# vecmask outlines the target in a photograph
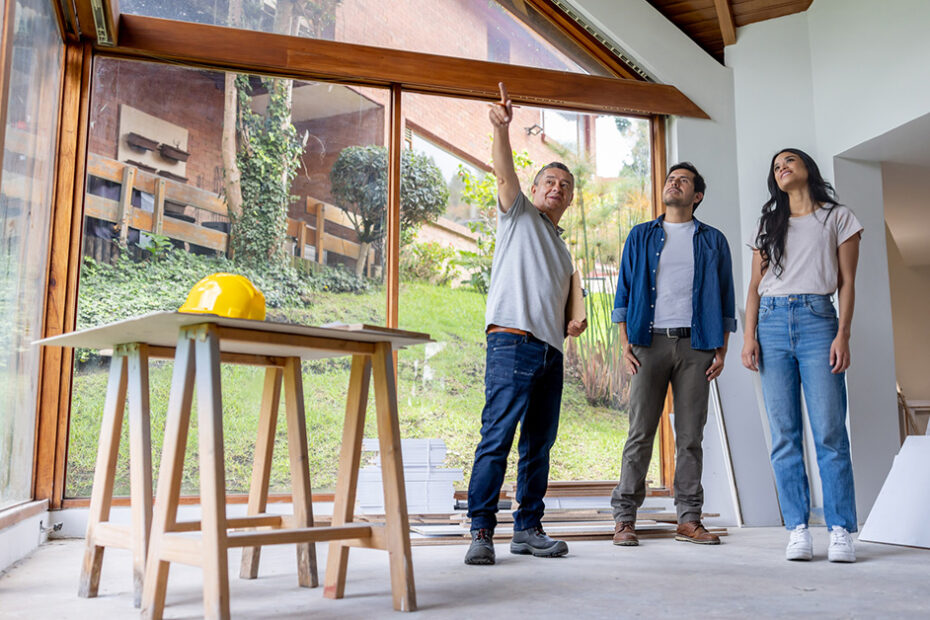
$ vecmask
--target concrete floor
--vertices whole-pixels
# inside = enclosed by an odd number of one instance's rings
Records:
[[[606,542],[571,542],[569,556],[557,560],[510,555],[506,544],[497,545],[498,565],[488,567],[466,566],[462,562],[465,546],[414,547],[414,563],[419,611],[415,618],[503,618],[544,617],[615,618],[778,618],[816,615],[826,618],[930,618],[930,604],[926,590],[930,551],[857,542],[859,562],[849,565],[828,563],[825,558],[827,530],[815,527],[815,560],[809,563],[785,562],[782,554],[787,535],[781,528],[732,528],[719,547],[708,547],[662,539],[647,540],[638,548],[618,548]],[[76,594],[83,540],[52,540],[0,577],[0,619],[138,618],[131,604],[130,556],[123,550],[106,551],[99,599],[80,599]],[[293,546],[265,547],[258,581],[231,579],[232,613],[237,618],[359,618],[399,617],[391,608],[387,556],[383,552],[353,549],[349,564],[346,599],[336,601],[322,598],[322,591],[296,588]],[[172,565],[165,618],[197,618],[202,616],[199,568]],[[317,545],[322,577],[327,545]],[[238,572],[239,551],[229,554],[232,572]]]

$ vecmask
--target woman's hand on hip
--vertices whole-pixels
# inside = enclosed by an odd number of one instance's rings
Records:
[[[831,344],[830,353],[830,357],[831,373],[838,374],[845,371],[850,365],[851,361],[851,357],[848,337],[838,334]]]
[[[741,355],[742,363],[747,369],[758,372],[758,365],[760,358],[760,347],[758,341],[754,338],[745,340]]]

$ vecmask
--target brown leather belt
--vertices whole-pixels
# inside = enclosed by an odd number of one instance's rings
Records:
[[[493,324],[488,326],[486,333],[508,333],[523,336],[529,336],[533,335],[524,330],[499,326]]]

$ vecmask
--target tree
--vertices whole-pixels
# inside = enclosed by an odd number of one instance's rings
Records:
[[[262,264],[282,253],[287,229],[287,207],[291,199],[290,186],[300,164],[300,157],[307,138],[298,139],[291,117],[293,81],[284,79],[262,79],[261,83],[269,95],[269,104],[263,116],[251,111],[252,94],[248,77],[228,72],[225,77],[224,118],[222,141],[222,153],[224,168],[224,191],[231,225],[229,253],[231,257],[248,263]],[[324,28],[334,22],[336,8],[342,0],[278,0],[275,5],[273,30],[281,34],[297,35],[298,18],[303,18],[314,36],[319,36]],[[255,0],[228,0],[225,19],[228,26],[258,28],[264,18],[263,3]],[[200,18],[210,23],[210,3],[205,0],[196,0],[187,7]],[[212,22],[219,22],[214,5]]]
[[[622,117],[615,117],[616,125],[621,134],[627,137],[635,135],[635,141],[631,151],[632,161],[624,164],[620,175],[635,178],[640,186],[640,190],[644,191],[651,172],[650,149],[648,131],[649,123],[639,120],[635,121]]]
[[[238,96],[238,114],[237,133],[239,137],[235,164],[240,176],[237,186],[241,194],[241,204],[238,210],[229,209],[231,254],[238,261],[252,265],[261,265],[282,257],[287,229],[287,209],[291,200],[290,185],[297,172],[306,137],[300,139],[290,119],[290,88],[289,81],[263,77],[261,83],[268,90],[269,102],[263,115],[251,111],[251,89],[248,76],[239,75],[235,84]]]
[[[330,172],[331,193],[337,203],[347,214],[359,238],[360,246],[356,270],[357,275],[362,275],[370,247],[384,238],[387,197],[387,149],[382,146],[351,146],[341,151]],[[411,230],[425,222],[434,221],[445,211],[449,195],[447,187],[440,170],[430,157],[405,148],[402,152],[401,167],[401,229]]]

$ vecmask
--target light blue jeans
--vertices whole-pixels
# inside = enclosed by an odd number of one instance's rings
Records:
[[[851,532],[857,531],[853,476],[846,425],[847,399],[844,373],[832,374],[829,359],[830,346],[838,331],[837,315],[829,295],[793,295],[761,298],[757,334],[761,350],[760,372],[764,397],[772,438],[771,457],[784,524],[789,530],[808,522],[810,507],[809,484],[803,460],[803,428],[801,406],[802,386],[814,440],[823,492],[824,516],[827,527],[841,526]]]

